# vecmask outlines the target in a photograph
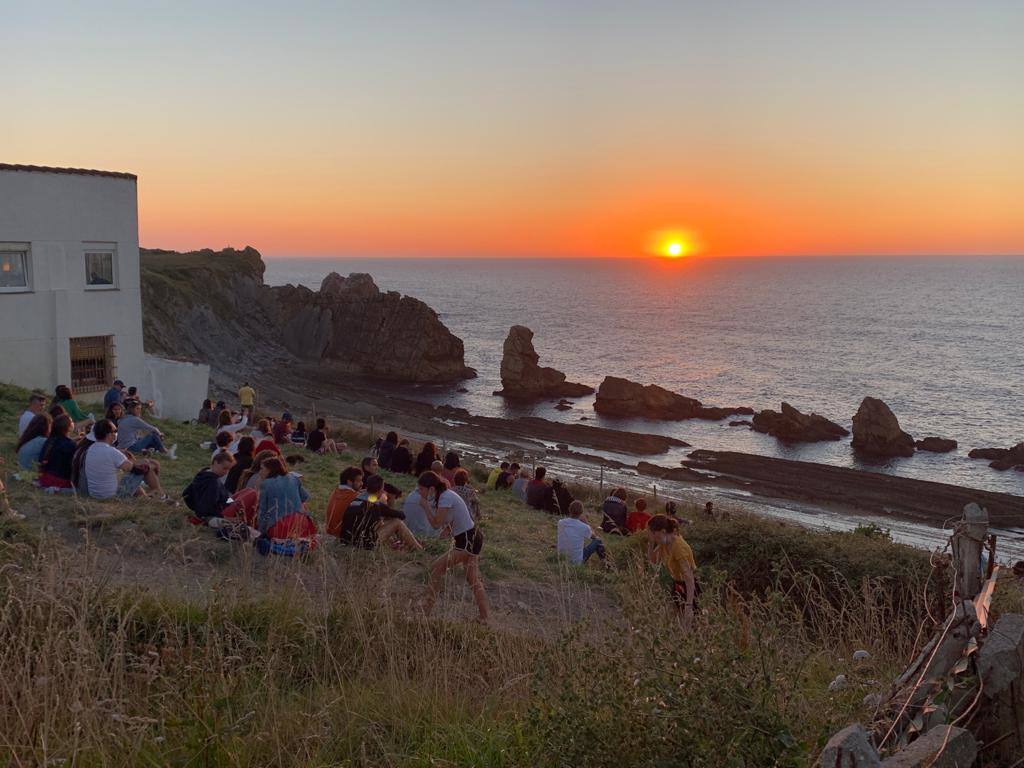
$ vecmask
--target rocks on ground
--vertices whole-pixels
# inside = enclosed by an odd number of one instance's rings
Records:
[[[515,325],[510,328],[503,346],[503,355],[500,368],[502,390],[494,393],[508,398],[529,399],[536,399],[548,397],[577,397],[592,394],[594,389],[586,385],[567,381],[564,373],[553,368],[539,366],[539,357],[533,346],[533,331],[523,325]]]
[[[898,419],[883,401],[872,397],[865,397],[853,419],[853,438],[852,443],[854,450],[866,455],[878,457],[908,457],[914,455],[914,437],[901,429]]]
[[[919,450],[940,453],[946,453],[955,450],[958,446],[957,440],[931,436],[915,441],[915,447]]]
[[[637,417],[658,420],[681,420],[697,418],[711,420],[717,420],[733,415],[753,415],[753,409],[746,407],[726,408],[705,406],[698,400],[675,393],[654,384],[645,385],[618,377],[608,376],[601,382],[593,408],[602,415],[622,418]]]
[[[781,412],[767,409],[755,415],[752,421],[752,428],[759,432],[769,434],[785,442],[814,442],[830,440],[837,440],[849,435],[849,431],[840,425],[816,413],[804,414],[786,402],[781,402]]]
[[[1008,449],[998,448],[977,448],[970,451],[968,455],[971,458],[985,459],[990,460],[990,467],[1002,471],[1013,469],[1024,471],[1024,441]]]

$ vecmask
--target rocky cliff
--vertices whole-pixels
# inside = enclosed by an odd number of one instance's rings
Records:
[[[209,363],[216,374],[230,374],[231,380],[271,369],[279,373],[289,365],[320,365],[338,374],[346,373],[405,382],[449,382],[476,375],[465,363],[463,342],[445,327],[434,310],[419,300],[392,292],[381,292],[368,274],[327,275],[318,291],[292,286],[270,287],[262,282],[265,266],[259,253],[249,246],[243,250],[201,251],[186,253],[143,249],[141,257],[145,346],[148,352]]]

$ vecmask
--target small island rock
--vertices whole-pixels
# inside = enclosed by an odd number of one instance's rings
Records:
[[[566,374],[553,368],[538,366],[539,358],[533,346],[533,331],[524,326],[514,325],[510,329],[504,344],[500,372],[503,389],[495,393],[508,398],[521,399],[537,399],[549,397],[578,397],[594,393],[593,388],[585,385],[566,381]]]
[[[983,448],[973,449],[967,454],[971,458],[978,458],[991,460],[989,466],[1000,471],[1016,469],[1024,472],[1024,441],[1008,449],[998,448]]]
[[[681,395],[654,384],[645,385],[618,377],[606,376],[598,390],[594,408],[599,414],[620,418],[637,417],[660,420],[681,420],[697,418],[712,420],[717,420],[733,415],[750,415],[754,411],[747,407],[730,408],[706,407],[698,400]]]
[[[867,455],[879,457],[908,457],[914,454],[914,441],[912,436],[901,429],[898,419],[883,401],[872,397],[865,397],[853,419],[853,438],[852,443],[854,450]]]
[[[946,453],[954,450],[959,446],[956,440],[932,436],[915,441],[915,445],[918,450],[940,453]]]
[[[780,412],[766,409],[755,415],[752,421],[752,428],[757,432],[769,434],[785,442],[814,442],[830,440],[837,440],[849,435],[849,431],[840,425],[816,413],[804,414],[786,402],[782,402]]]

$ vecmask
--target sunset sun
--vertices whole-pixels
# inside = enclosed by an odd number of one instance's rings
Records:
[[[680,259],[701,253],[703,249],[699,239],[693,231],[684,229],[674,228],[655,231],[649,234],[646,250],[649,255],[671,259]]]
[[[682,256],[684,252],[684,248],[682,243],[678,241],[673,241],[668,246],[666,250],[668,255],[671,257],[677,257]]]

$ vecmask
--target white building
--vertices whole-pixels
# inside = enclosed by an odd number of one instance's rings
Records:
[[[143,348],[136,176],[127,173],[0,164],[0,380],[51,393],[57,384],[68,384],[81,399],[96,399],[115,377],[139,386],[144,397],[152,381]]]

